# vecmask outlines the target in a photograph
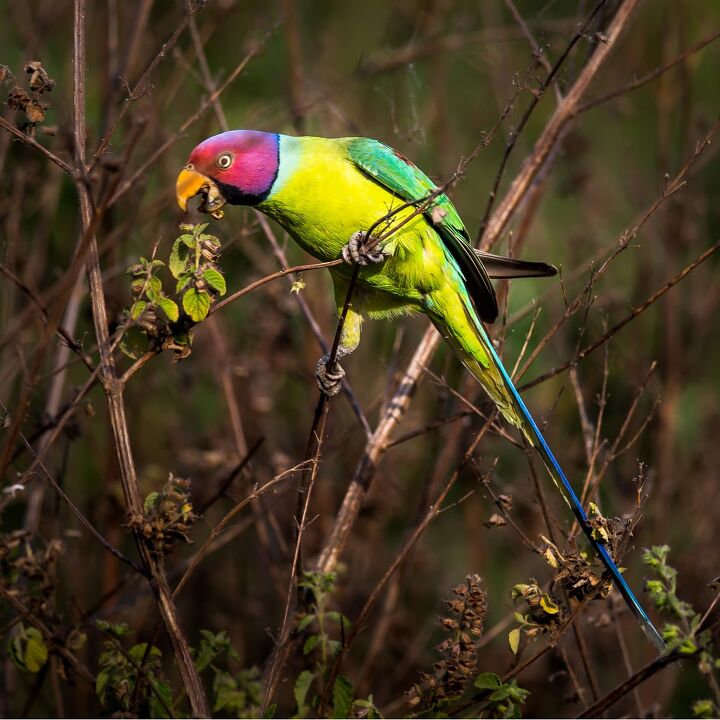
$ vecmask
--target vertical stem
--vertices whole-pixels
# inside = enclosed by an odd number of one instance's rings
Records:
[[[86,129],[85,98],[86,36],[86,0],[74,0],[73,68],[73,109],[76,183],[83,234],[90,233],[87,270],[94,326],[100,353],[101,371],[100,376],[106,396],[123,491],[128,510],[131,515],[143,515],[142,497],[133,459],[123,397],[124,384],[118,379],[110,346],[106,306],[96,238],[93,231],[93,210],[85,163]],[[151,586],[170,640],[181,677],[194,716],[207,717],[209,712],[203,687],[194,664],[187,640],[177,620],[177,614],[163,569],[156,561],[143,538],[136,531],[135,538],[140,556],[151,577]]]

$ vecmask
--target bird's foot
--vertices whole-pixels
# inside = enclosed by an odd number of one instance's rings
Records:
[[[339,359],[345,354],[340,347],[336,354],[335,362],[329,369],[327,365],[330,355],[328,354],[323,355],[317,362],[315,373],[316,380],[320,390],[328,397],[334,397],[341,389],[342,380],[346,374],[344,369],[339,363]]]
[[[367,250],[363,247],[367,239],[367,233],[364,231],[358,231],[353,234],[348,242],[342,249],[341,254],[344,261],[349,264],[357,264],[363,266],[380,263],[387,259],[389,255],[380,249]]]

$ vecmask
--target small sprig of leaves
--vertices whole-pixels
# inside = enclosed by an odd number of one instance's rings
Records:
[[[197,519],[190,497],[190,481],[170,475],[167,481],[160,491],[155,491],[148,494],[144,501],[143,513],[130,516],[128,526],[142,534],[153,552],[159,557],[165,557],[171,552],[178,541],[192,543],[188,533],[193,522]]]
[[[488,717],[501,718],[521,718],[519,706],[524,703],[530,692],[523,688],[518,686],[514,679],[504,684],[498,675],[491,672],[479,674],[474,683],[475,688],[490,694],[486,700],[487,705],[484,709]]]
[[[206,318],[215,295],[224,295],[226,291],[226,282],[217,264],[220,247],[220,242],[217,237],[204,232],[208,223],[194,225],[181,225],[179,229],[186,231],[175,240],[170,257],[168,267],[176,282],[175,294],[182,297],[182,305],[185,312],[195,324]]]
[[[69,634],[61,631],[62,619],[55,606],[57,583],[56,573],[58,562],[64,551],[64,544],[56,538],[40,545],[26,530],[0,534],[0,585],[28,610],[30,616],[37,618],[57,636],[56,642],[70,647],[70,643],[82,644],[82,637],[76,630]],[[35,627],[18,622],[7,637],[7,654],[18,669],[28,673],[38,673],[46,664],[50,653],[49,640]]]
[[[684,655],[697,657],[697,666],[699,671],[705,678],[711,690],[717,697],[718,689],[717,672],[720,668],[720,659],[713,643],[712,632],[708,629],[701,629],[702,615],[696,612],[691,604],[677,597],[677,570],[668,564],[670,546],[664,545],[646,549],[643,556],[643,562],[656,574],[658,578],[646,581],[646,590],[657,609],[672,616],[675,622],[665,624],[662,633],[669,650]],[[720,718],[720,705],[711,699],[700,699],[693,704],[692,709],[695,717]]]
[[[123,352],[135,360],[149,351],[173,350],[176,360],[190,355],[193,327],[206,318],[216,298],[226,293],[226,282],[218,263],[221,245],[218,238],[205,232],[209,224],[203,223],[198,225],[180,224],[181,235],[174,241],[168,263],[154,257],[149,259],[143,257],[128,267],[127,272],[131,277],[132,304],[124,313],[125,330],[120,345]],[[167,288],[162,277],[165,267],[169,270],[175,285],[167,278]]]
[[[522,611],[515,610],[514,617],[519,626],[512,629],[508,636],[508,644],[513,654],[517,654],[522,635],[531,640],[542,634],[548,633],[552,636],[559,630],[564,615],[561,604],[550,594],[542,589],[535,580],[531,579],[529,583],[521,583],[514,585],[511,594],[513,601],[523,600],[526,606]]]
[[[298,623],[298,631],[306,634],[302,653],[313,661],[312,669],[304,669],[297,678],[294,687],[294,695],[297,707],[295,717],[304,718],[312,711],[316,713],[320,710],[321,696],[329,677],[331,662],[340,650],[346,632],[350,627],[350,621],[341,613],[328,607],[336,582],[336,573],[306,572],[298,584],[302,591],[309,595],[309,611],[300,616]],[[374,704],[372,694],[366,699],[355,698],[354,684],[346,677],[338,674],[333,683],[331,717],[336,718],[354,717],[375,718],[382,717]]]
[[[226,630],[216,633],[206,630],[200,630],[201,639],[195,654],[195,665],[199,673],[212,671],[213,712],[236,718],[259,718],[263,697],[263,691],[259,669],[255,666],[236,673],[229,672],[228,664],[230,660],[240,663],[240,656],[232,645]],[[265,717],[272,717],[275,705],[267,709]]]
[[[96,693],[102,705],[114,717],[137,717],[166,718],[173,705],[172,690],[163,673],[161,649],[143,642],[133,645],[126,651],[123,646],[124,639],[130,632],[130,628],[123,623],[112,623],[104,621],[97,621],[96,626],[105,635],[104,650],[99,659],[99,671],[96,678]]]

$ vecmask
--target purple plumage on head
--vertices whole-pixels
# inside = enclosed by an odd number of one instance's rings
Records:
[[[229,203],[239,205],[254,205],[267,198],[278,173],[279,165],[279,140],[277,134],[248,130],[234,130],[215,135],[200,143],[191,153],[189,163],[199,172],[213,180]]]

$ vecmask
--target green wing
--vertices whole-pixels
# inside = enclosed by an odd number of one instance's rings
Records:
[[[429,223],[435,228],[448,251],[456,262],[464,277],[467,290],[482,320],[490,324],[497,318],[498,310],[495,292],[484,266],[472,247],[468,234],[455,208],[446,194],[439,194],[431,208],[424,213]],[[405,202],[418,201],[438,189],[427,176],[403,155],[379,141],[363,138],[350,138],[346,145],[349,160],[368,176]],[[438,208],[445,213],[439,221],[433,221],[431,214],[432,208]]]

